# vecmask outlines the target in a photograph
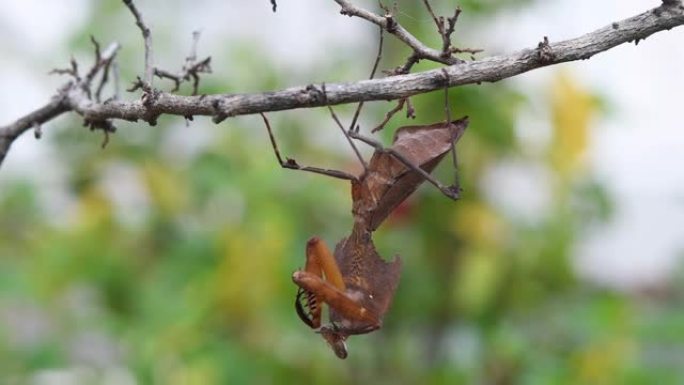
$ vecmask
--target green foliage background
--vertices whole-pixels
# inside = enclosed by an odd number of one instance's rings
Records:
[[[319,338],[297,319],[293,307],[295,289],[289,275],[303,264],[305,241],[315,233],[333,244],[348,233],[351,224],[349,186],[343,182],[278,168],[259,117],[234,118],[216,127],[200,117],[187,127],[179,118],[162,118],[158,127],[123,123],[105,151],[99,149],[101,137],[82,128],[74,115],[46,134],[65,167],[70,216],[63,218],[47,214],[32,180],[15,179],[0,188],[0,378],[10,384],[36,383],[52,373],[64,373],[78,383],[137,384],[348,383],[397,384],[636,384],[681,382],[684,334],[681,289],[676,283],[657,296],[632,296],[603,290],[577,280],[570,261],[579,236],[611,215],[611,199],[582,162],[593,117],[602,112],[595,96],[562,71],[548,87],[551,139],[542,153],[529,153],[519,141],[514,122],[528,100],[507,82],[454,89],[450,94],[453,116],[470,115],[472,124],[459,146],[460,176],[464,198],[454,203],[425,186],[377,232],[376,243],[383,256],[401,255],[405,263],[397,296],[380,332],[350,339],[350,358],[340,362]],[[270,114],[283,151],[304,163],[354,170],[353,160],[324,109]],[[547,210],[531,221],[509,215],[486,197],[482,178],[496,165],[522,161],[545,170],[551,198]],[[205,77],[201,93],[276,89],[292,85],[287,70],[277,69],[263,48],[243,41],[227,53],[216,53],[231,65],[215,65],[217,74]],[[117,1],[102,1],[92,7],[90,21],[64,50],[89,55],[89,33],[105,41],[115,37],[124,43],[121,60],[122,79],[132,79],[139,70],[139,37],[124,7]],[[476,45],[479,24],[506,7],[523,6],[528,2],[512,1],[462,1],[465,38],[456,33],[456,44]],[[396,118],[381,135],[387,144],[395,127],[411,123],[427,123],[443,119],[443,93],[413,97],[418,119]],[[327,61],[313,64],[309,79],[339,79],[349,66],[367,68],[370,64],[327,49]],[[400,1],[400,21],[415,34],[438,45],[433,25],[423,19],[419,1]],[[159,57],[172,57],[180,39],[171,20],[165,25],[153,25]],[[382,68],[398,66],[409,52],[387,36]],[[391,104],[374,102],[364,111],[363,124],[378,122]],[[447,164],[436,171],[443,181],[454,176]],[[352,107],[339,107],[337,113],[349,121]],[[437,2],[436,9],[446,13],[450,5]],[[144,197],[130,206],[130,195]],[[368,29],[368,39],[374,39],[376,31]],[[423,62],[415,70],[434,67]]]

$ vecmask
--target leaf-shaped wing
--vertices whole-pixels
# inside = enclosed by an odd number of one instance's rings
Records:
[[[376,150],[368,166],[368,170],[360,180],[352,183],[353,214],[365,223],[368,230],[374,231],[398,205],[417,189],[424,179],[417,171],[411,169],[389,151],[385,150]],[[429,173],[433,170],[451,148],[452,143],[459,140],[468,124],[468,119],[466,117],[447,123],[443,122],[429,125],[417,126],[405,126],[397,130],[391,149],[400,154],[409,162]]]

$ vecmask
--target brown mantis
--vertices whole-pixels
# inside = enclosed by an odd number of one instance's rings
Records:
[[[307,243],[305,269],[294,272],[293,280],[299,287],[295,303],[297,313],[304,323],[320,332],[339,358],[347,358],[345,341],[349,335],[368,333],[381,327],[383,316],[388,310],[398,284],[401,262],[398,256],[390,263],[384,261],[375,250],[371,235],[393,210],[427,179],[452,200],[458,198],[460,188],[456,186],[445,186],[431,177],[430,173],[459,139],[468,125],[467,117],[458,120],[422,126],[408,126],[397,129],[392,147],[385,148],[375,140],[361,135],[355,130],[349,130],[349,136],[375,146],[375,152],[361,175],[356,176],[340,171],[301,166],[292,159],[282,160],[268,120],[263,116],[277,157],[282,167],[313,172],[351,180],[354,223],[351,235],[338,243],[333,254],[319,237],[312,237]],[[325,303],[330,307],[330,325],[321,326],[322,308]]]
[[[460,191],[459,185],[445,186],[429,174],[451,149],[456,167],[455,144],[463,134],[468,124],[467,117],[451,121],[448,103],[448,89],[445,85],[445,121],[433,124],[401,127],[395,133],[392,146],[386,148],[377,140],[360,134],[356,122],[363,104],[359,103],[348,131],[344,128],[330,106],[328,106],[332,117],[347,139],[364,169],[358,176],[342,171],[300,165],[293,159],[281,156],[268,119],[262,114],[276,158],[283,168],[307,171],[351,181],[352,209],[354,224],[350,235],[339,242],[332,253],[321,239],[313,237],[307,242],[305,268],[293,273],[292,279],[298,287],[294,306],[300,319],[324,338],[339,358],[347,358],[346,339],[351,335],[368,333],[381,328],[383,318],[390,306],[399,281],[401,261],[398,256],[390,263],[379,257],[372,240],[372,234],[398,205],[410,195],[426,180],[451,199],[458,199]],[[352,140],[358,140],[376,148],[367,164]],[[324,304],[328,304],[330,324],[322,326],[322,313]],[[382,44],[382,33],[380,34],[380,48],[371,75],[372,79],[379,62]],[[321,91],[325,101],[325,86]]]

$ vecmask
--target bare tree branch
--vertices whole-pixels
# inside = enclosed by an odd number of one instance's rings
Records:
[[[345,83],[326,83],[325,99],[320,86],[311,85],[294,87],[278,91],[247,94],[225,94],[184,96],[153,90],[144,91],[142,100],[131,101],[111,100],[100,103],[92,100],[81,81],[69,83],[46,105],[6,126],[0,126],[0,165],[13,140],[34,125],[43,123],[66,111],[75,111],[88,122],[105,122],[112,119],[123,119],[131,121],[144,120],[153,125],[159,115],[168,114],[189,117],[197,115],[213,116],[215,123],[232,116],[275,111],[378,100],[395,100],[443,88],[485,82],[496,82],[537,68],[565,62],[588,59],[594,55],[627,42],[638,42],[657,32],[670,29],[684,24],[684,6],[678,0],[664,0],[662,5],[640,14],[614,23],[574,39],[557,42],[548,42],[546,38],[536,47],[465,63],[459,62],[446,68],[384,78]],[[361,17],[380,26],[417,50],[422,50],[432,60],[440,57],[442,51],[429,49],[391,20],[391,16],[382,17],[356,7],[344,0],[336,0],[344,14]],[[128,4],[132,0],[123,0]]]
[[[52,73],[65,74],[70,75],[73,79],[62,86],[47,104],[29,113],[6,126],[0,126],[0,166],[1,166],[14,140],[32,127],[36,127],[36,140],[42,135],[42,124],[51,120],[65,112],[75,110],[70,103],[70,94],[78,92],[81,99],[89,98],[91,83],[99,71],[106,71],[114,58],[120,47],[118,43],[111,43],[104,52],[100,52],[99,44],[92,38],[95,47],[96,57],[92,67],[88,72],[85,78],[81,78],[78,73],[78,67],[75,61],[71,59],[71,70],[53,70]],[[99,98],[102,86],[99,85],[96,92]]]
[[[636,16],[615,23],[574,39],[548,44],[547,54],[541,54],[540,48],[526,49],[511,54],[495,56],[475,61],[447,67],[449,86],[456,86],[499,81],[541,67],[571,61],[588,59],[594,55],[624,43],[642,40],[654,33],[684,24],[684,7],[661,6]],[[79,105],[78,98],[70,97],[70,103],[76,111],[86,117],[99,118],[119,118],[133,121],[143,119],[151,113],[159,114],[224,116],[225,117],[291,109],[325,106],[319,87],[307,85],[272,92],[245,94],[226,94],[191,96],[184,96],[160,93],[154,104],[146,108],[141,101],[126,102],[116,101],[105,105],[97,104]],[[444,76],[441,68],[418,73],[349,83],[326,83],[327,103],[332,105],[375,100],[392,100],[441,89],[444,85]]]
[[[0,164],[2,163],[13,141],[23,133],[36,125],[40,125],[60,115],[65,112],[69,111],[69,108],[62,97],[57,96],[45,105],[18,119],[11,124],[0,128]]]

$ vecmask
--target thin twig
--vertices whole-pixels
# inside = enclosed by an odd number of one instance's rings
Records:
[[[86,82],[90,83],[101,66],[102,57],[100,49],[100,45],[98,41],[91,34],[90,39],[94,47],[94,58],[93,65],[89,71],[86,76]]]
[[[453,15],[445,19],[443,16],[437,17],[432,8],[428,0],[422,0],[432,18],[437,28],[437,30],[442,40],[442,46],[441,55],[444,57],[450,57],[453,53],[468,52],[472,54],[483,50],[478,50],[467,48],[463,49],[452,47],[451,36],[454,31],[455,25],[462,11],[459,5],[456,7]]]
[[[452,53],[457,53],[455,54],[462,53],[469,53],[472,55],[483,52],[485,50],[481,49],[467,48],[462,48],[452,47],[451,50]],[[473,57],[472,60],[476,60]]]
[[[120,97],[120,72],[119,68],[118,61],[114,60],[112,62],[113,81],[114,87],[114,92],[113,99],[117,101]]]
[[[101,93],[105,85],[108,81],[110,68],[118,50],[120,48],[118,43],[114,43],[107,47],[104,52],[100,52],[99,45],[93,36],[91,37],[92,41],[95,46],[96,56],[96,61],[86,77],[86,84],[90,87],[91,82],[100,70],[102,70],[102,74],[95,93],[95,102],[101,102]]]
[[[371,134],[377,132],[383,129],[386,125],[396,113],[402,110],[408,98],[400,98],[396,106],[386,113],[385,118],[376,126],[371,130]]]
[[[79,70],[78,69],[78,64],[75,59],[76,58],[71,57],[70,62],[70,68],[61,68],[63,69],[57,68],[53,69],[47,74],[68,75],[73,77],[76,82],[80,82]]]
[[[423,0],[423,2],[428,12],[437,26],[439,34],[443,36],[443,23],[438,18],[434,12],[428,0]]]
[[[211,57],[208,57],[196,63],[197,57],[197,47],[200,36],[200,31],[193,31],[193,41],[191,46],[190,53],[185,59],[185,63],[178,73],[172,73],[168,71],[157,68],[154,69],[154,75],[160,78],[166,78],[172,80],[174,83],[174,87],[171,92],[177,91],[180,87],[181,83],[192,80],[193,90],[192,96],[198,94],[198,87],[201,73],[212,73],[211,62]]]
[[[182,82],[193,80],[193,95],[196,95],[198,91],[198,86],[200,77],[199,73],[211,73],[212,71],[210,64],[212,57],[208,57],[197,63],[190,62],[185,64],[179,73],[175,74],[161,69],[155,68],[154,72],[155,76],[172,80],[175,84],[171,92],[175,92],[179,89]]]
[[[392,70],[387,72],[390,76],[398,75],[402,75],[410,73],[411,68],[420,61],[421,58],[419,54],[414,51],[411,55],[409,55],[404,64],[399,66]]]
[[[95,97],[95,101],[99,103],[101,100],[101,93],[104,88],[105,84],[109,81],[109,74],[111,65],[111,61],[106,65],[104,67],[100,80],[96,89]]]
[[[196,30],[192,32],[192,42],[191,46],[190,53],[186,59],[186,63],[187,62],[193,63],[197,58],[197,52],[198,48],[199,40],[201,36],[201,31],[197,30]]]
[[[443,52],[449,51],[451,46],[451,40],[450,38],[454,31],[455,25],[462,11],[459,5],[455,9],[453,17],[447,18],[448,26],[445,32],[444,30],[443,41]]]
[[[150,88],[152,87],[153,81],[154,68],[152,46],[152,41],[151,32],[144,21],[141,14],[133,2],[133,0],[123,0],[124,4],[129,8],[135,19],[137,25],[141,31],[144,40],[145,60],[145,65],[144,80]]]

